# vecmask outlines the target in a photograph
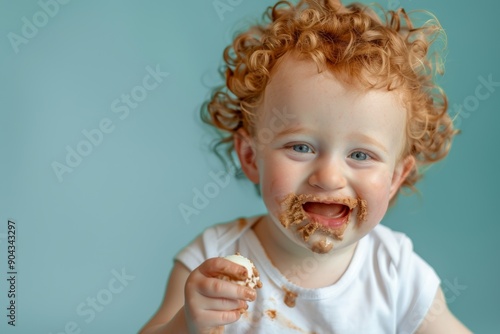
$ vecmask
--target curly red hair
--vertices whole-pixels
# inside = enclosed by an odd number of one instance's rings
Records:
[[[265,12],[270,23],[254,26],[237,36],[224,52],[226,86],[217,89],[202,110],[202,119],[223,132],[219,144],[227,145],[227,153],[232,162],[233,140],[236,132],[242,128],[253,134],[254,112],[260,101],[273,71],[285,55],[293,52],[305,59],[311,59],[316,63],[319,71],[329,70],[346,83],[359,85],[368,89],[397,89],[403,93],[403,103],[407,111],[407,140],[402,157],[415,156],[416,165],[402,185],[414,190],[415,183],[420,179],[422,167],[443,159],[449,151],[452,139],[456,132],[447,111],[448,102],[445,93],[434,81],[435,73],[442,74],[439,58],[433,58],[429,50],[431,45],[440,37],[445,37],[443,29],[434,17],[417,28],[404,9],[386,11],[380,9],[381,14],[366,6],[356,3],[343,7],[337,1],[302,0],[296,5],[282,0]]]

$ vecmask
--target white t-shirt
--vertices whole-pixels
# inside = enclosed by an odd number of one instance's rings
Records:
[[[271,264],[251,227],[259,217],[246,218],[242,218],[230,223],[220,224],[207,229],[188,246],[176,255],[176,259],[185,265],[188,269],[193,270],[208,258],[231,255],[238,252],[252,260],[259,271],[263,287],[258,290],[256,301],[250,302],[248,311],[236,322],[225,327],[225,333],[296,333],[321,334],[325,333],[360,334],[414,333],[430,308],[437,291],[440,281],[434,270],[413,251],[410,239],[401,233],[395,232],[380,224],[359,241],[350,264],[343,276],[333,285],[316,289],[308,289],[297,286],[289,281]],[[311,257],[303,261],[299,274],[307,275],[321,264],[321,257],[311,252]],[[297,295],[294,308],[285,304],[285,289]]]

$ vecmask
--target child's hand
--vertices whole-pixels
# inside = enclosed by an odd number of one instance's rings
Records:
[[[242,312],[248,308],[247,301],[253,301],[256,297],[256,291],[250,288],[238,285],[238,284],[224,280],[224,276],[236,280],[244,280],[248,277],[246,268],[223,258],[213,258],[207,260],[190,273],[185,285],[185,302],[184,306],[186,317],[190,332],[195,333],[217,333],[218,328],[222,334],[224,325],[237,321],[240,317]]]

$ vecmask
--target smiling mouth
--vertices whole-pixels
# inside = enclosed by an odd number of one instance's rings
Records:
[[[348,222],[351,211],[352,213],[352,208],[347,205],[336,203],[308,202],[307,202],[302,205],[303,209],[310,218],[320,224],[329,228],[340,228],[344,224]]]
[[[310,236],[318,230],[339,240],[343,240],[343,234],[349,222],[350,215],[354,208],[357,208],[357,217],[359,223],[363,222],[366,218],[367,213],[365,200],[350,198],[345,198],[327,199],[308,194],[290,194],[280,203],[284,206],[284,210],[279,220],[286,229],[292,226],[297,226],[297,231],[307,243]]]

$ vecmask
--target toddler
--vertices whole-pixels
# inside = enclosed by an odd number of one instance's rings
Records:
[[[204,111],[204,119],[224,133],[220,145],[226,146],[229,159],[234,151],[247,178],[256,185],[267,209],[267,214],[238,219],[209,228],[177,254],[162,305],[141,333],[469,333],[448,309],[435,271],[412,250],[412,243],[406,236],[379,224],[402,187],[413,189],[422,168],[445,157],[456,131],[448,114],[446,96],[433,80],[436,68],[429,51],[432,42],[444,34],[437,20],[430,20],[417,28],[403,9],[379,13],[359,4],[343,5],[337,1],[304,0],[294,4],[282,1],[267,10],[269,21],[240,34],[224,52],[226,85],[215,92]],[[253,261],[260,274],[262,289],[251,289],[231,281],[247,278],[246,268],[222,258],[238,252]]]

